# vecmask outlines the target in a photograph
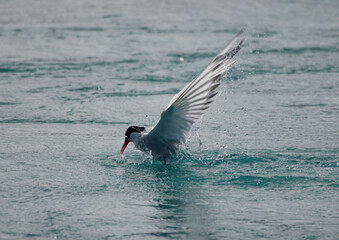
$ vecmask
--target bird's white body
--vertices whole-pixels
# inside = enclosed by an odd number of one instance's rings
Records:
[[[178,155],[177,154],[179,150],[179,146],[175,144],[172,144],[168,142],[164,139],[160,137],[160,136],[156,138],[152,136],[146,131],[139,133],[138,132],[134,132],[131,134],[130,141],[133,142],[137,149],[150,154],[159,160],[164,161],[172,156]]]
[[[220,81],[225,74],[232,66],[237,61],[232,59],[235,54],[240,50],[243,40],[232,49],[232,46],[243,31],[242,29],[226,46],[211,62],[203,71],[177,94],[172,99],[167,107],[162,113],[159,122],[148,132],[145,128],[133,126],[126,131],[126,139],[120,153],[122,154],[127,145],[131,140],[139,150],[149,153],[159,160],[164,161],[178,154],[179,150],[179,145],[185,142],[188,133],[193,125],[208,108],[215,98]]]

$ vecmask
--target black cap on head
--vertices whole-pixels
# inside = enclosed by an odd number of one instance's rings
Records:
[[[130,126],[126,131],[125,134],[126,138],[129,138],[130,137],[131,133],[136,132],[142,133],[141,132],[145,131],[145,128],[143,127],[134,126]]]

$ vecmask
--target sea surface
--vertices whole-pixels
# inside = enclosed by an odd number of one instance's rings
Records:
[[[136,1],[110,0],[86,1],[0,0],[0,239],[310,239],[338,239],[339,233],[339,4],[338,0],[278,1],[215,1]],[[242,36],[245,40],[234,67],[223,80],[217,100],[193,129],[179,156],[169,164],[165,165],[129,145],[122,158],[119,153],[127,127],[131,125],[144,126],[149,129],[155,124],[172,97],[199,73],[236,33],[242,28],[246,29]]]

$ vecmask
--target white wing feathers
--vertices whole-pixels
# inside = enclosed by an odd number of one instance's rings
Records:
[[[210,63],[200,74],[187,85],[177,94],[173,97],[166,109],[162,112],[160,121],[157,124],[148,134],[147,138],[164,142],[171,146],[185,142],[186,136],[194,122],[201,117],[201,116],[214,100],[215,95],[217,95],[217,89],[223,76],[232,66],[237,60],[231,60],[236,53],[240,50],[243,40],[239,42],[237,46],[231,49],[232,46],[243,31],[242,29]]]

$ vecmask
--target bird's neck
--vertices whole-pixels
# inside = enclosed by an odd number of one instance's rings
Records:
[[[132,143],[136,144],[141,141],[141,140],[143,133],[136,132],[132,132],[134,133],[131,133],[130,138],[129,138],[131,142],[134,142]]]
[[[139,133],[140,132],[133,132],[130,137],[130,141],[133,142],[136,147],[137,148],[142,151],[147,152],[148,152],[147,146],[145,140],[146,140],[145,137],[147,134],[147,132],[143,132]]]

